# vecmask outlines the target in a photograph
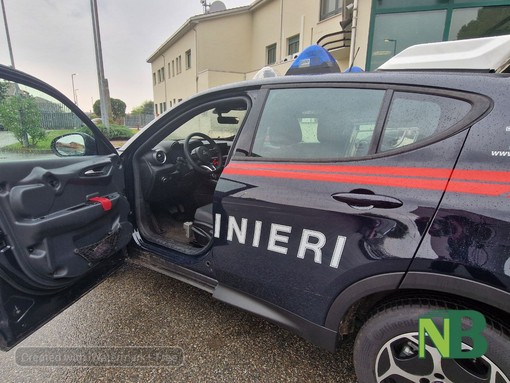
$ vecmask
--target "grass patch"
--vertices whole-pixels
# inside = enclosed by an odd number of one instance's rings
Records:
[[[38,142],[35,146],[31,146],[27,148],[23,147],[21,143],[17,143],[13,144],[0,148],[1,151],[9,152],[28,153],[51,153],[51,142],[57,137],[69,133],[75,132],[75,130],[53,130],[51,131],[46,131],[46,137]]]
[[[38,142],[35,146],[31,146],[27,148],[23,147],[20,142],[3,147],[0,147],[0,151],[22,153],[38,153],[42,154],[51,153],[51,142],[57,137],[65,134],[77,132],[82,132],[90,135],[91,133],[89,128],[84,127],[76,130],[50,130],[46,131],[46,137]],[[125,126],[117,125],[110,125],[110,134],[107,134],[106,128],[102,125],[98,125],[98,127],[105,136],[110,140],[123,141],[127,141],[136,131]]]

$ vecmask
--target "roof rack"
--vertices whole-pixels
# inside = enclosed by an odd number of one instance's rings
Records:
[[[495,73],[507,72],[510,67],[510,35],[433,43],[414,45],[404,50],[376,69],[383,71],[393,70],[451,70],[485,72],[497,72]]]

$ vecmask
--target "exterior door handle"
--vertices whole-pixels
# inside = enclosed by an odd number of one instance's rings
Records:
[[[353,208],[362,210],[366,210],[374,208],[391,209],[397,208],[402,206],[403,202],[395,198],[387,196],[382,195],[370,194],[348,193],[338,193],[331,195],[335,200],[341,202],[348,204],[349,206]]]

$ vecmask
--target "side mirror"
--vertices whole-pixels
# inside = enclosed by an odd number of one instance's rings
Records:
[[[63,135],[55,138],[51,144],[51,149],[53,153],[60,157],[66,157],[79,156],[92,155],[96,154],[96,146],[95,139],[89,135],[81,132],[76,132]]]

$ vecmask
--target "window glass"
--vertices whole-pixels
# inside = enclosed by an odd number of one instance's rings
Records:
[[[445,10],[437,11],[415,12],[400,13],[382,14],[376,15],[370,66],[370,70],[375,69],[395,55],[408,47],[416,44],[442,41],[447,11]]]
[[[453,3],[456,4],[477,3],[478,5],[485,2],[485,0],[453,0]],[[506,0],[499,0],[499,1],[499,2],[503,2]],[[493,0],[492,2],[497,2],[498,0]]]
[[[449,0],[415,0],[411,1],[393,0],[376,0],[375,2],[377,10],[378,9],[403,8],[421,7],[428,6],[436,6],[447,5],[449,2]]]
[[[273,90],[268,97],[255,138],[252,156],[257,157],[296,159],[306,159],[343,158],[363,156],[367,154],[384,95],[385,90],[330,88],[304,88],[298,89]]]
[[[271,65],[275,63],[276,63],[276,44],[272,44],[272,45],[266,47],[266,54],[267,58],[266,63],[267,65]]]
[[[336,14],[340,13],[342,10],[342,5],[343,1],[341,0],[321,0],[321,20]]]
[[[295,53],[299,52],[299,41],[300,37],[299,35],[295,35],[295,36],[289,38],[288,41],[288,55],[291,55]]]
[[[400,148],[417,142],[427,138],[438,132],[444,131],[457,123],[468,113],[471,108],[470,104],[464,101],[439,96],[413,93],[396,92],[393,99],[387,121],[384,128],[380,144],[379,152]]]
[[[176,74],[180,74],[182,70],[182,67],[181,56],[178,56],[176,59]]]
[[[0,161],[7,159],[32,159],[36,157],[47,158],[55,157],[51,149],[53,139],[65,135],[70,135],[65,139],[61,140],[58,148],[67,156],[95,154],[94,136],[77,115],[59,101],[44,93],[29,87],[12,82],[0,80]]]
[[[457,9],[453,11],[449,35],[449,40],[456,40],[472,38],[496,36],[501,35],[510,34],[510,6],[503,6],[501,7],[487,7],[467,8]]]
[[[166,140],[181,140],[196,132],[203,133],[214,139],[219,139],[232,140],[242,125],[247,111],[247,106],[245,100],[234,100],[220,103],[196,115],[180,126],[167,137]]]
[[[186,51],[185,56],[186,69],[190,69],[191,67],[191,50],[187,50],[189,51]]]

